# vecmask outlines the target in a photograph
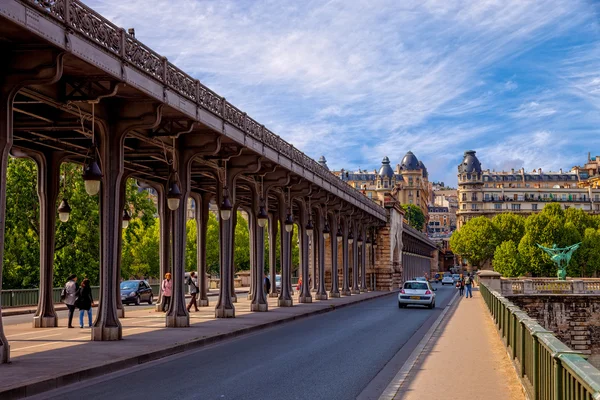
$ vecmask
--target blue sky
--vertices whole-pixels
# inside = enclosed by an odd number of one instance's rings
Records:
[[[600,5],[589,0],[328,0],[211,0],[88,0],[84,2],[120,26],[136,28],[136,37],[315,159],[325,154],[331,169],[375,169],[386,154],[395,165],[409,149],[427,166],[431,179],[456,184],[456,168],[467,148],[476,150],[484,168],[503,169],[517,168],[554,170],[584,163],[588,152],[600,155]]]

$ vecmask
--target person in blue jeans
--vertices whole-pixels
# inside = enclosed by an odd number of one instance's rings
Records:
[[[84,315],[87,310],[88,318],[88,327],[92,327],[92,307],[94,303],[89,279],[85,278],[82,283],[77,292],[77,298],[76,305],[80,311],[79,318],[80,324],[80,328],[84,328]]]
[[[468,273],[466,277],[464,279],[464,283],[466,291],[465,292],[465,298],[472,298],[472,284],[473,282],[470,273]]]

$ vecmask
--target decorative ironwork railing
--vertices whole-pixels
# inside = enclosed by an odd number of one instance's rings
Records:
[[[575,279],[562,281],[556,279],[542,278],[533,278],[529,279],[501,279],[501,291],[502,295],[533,295],[556,294],[600,294],[600,279],[590,278]]]
[[[263,126],[210,89],[172,64],[166,59],[108,20],[78,0],[20,0],[62,23],[71,30],[84,36],[96,45],[119,57],[125,62],[159,81],[172,90],[219,117],[293,161],[323,179],[362,204],[379,218],[385,219],[384,209],[345,182],[333,175],[325,168],[286,141]]]

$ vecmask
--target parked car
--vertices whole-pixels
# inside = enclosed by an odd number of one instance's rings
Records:
[[[414,280],[412,281],[408,281],[404,283],[403,287],[398,295],[398,308],[404,308],[409,305],[423,305],[431,309],[435,308],[435,292],[437,289],[431,287],[430,283],[426,281],[418,281]]]
[[[416,281],[421,281],[425,282],[428,280],[424,277],[417,277],[415,278],[412,279]]]
[[[442,279],[442,285],[448,284],[450,285],[454,285],[455,282],[454,281],[453,277],[450,275],[444,275]]]
[[[281,290],[281,284],[282,282],[281,275],[276,275],[275,278],[275,287],[277,292],[280,292]]]
[[[454,284],[458,282],[460,279],[460,274],[452,274],[453,282]]]
[[[123,304],[132,304],[139,305],[143,301],[149,304],[153,304],[153,294],[152,289],[148,282],[143,280],[130,280],[121,282],[120,286],[121,296],[121,300]]]

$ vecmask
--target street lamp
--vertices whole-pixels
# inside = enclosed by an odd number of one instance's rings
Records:
[[[343,235],[342,231],[340,227],[338,227],[338,230],[336,235],[337,239],[337,242],[340,243],[341,243],[343,236]]]
[[[182,195],[179,186],[177,182],[177,173],[172,173],[172,174],[168,188],[167,195],[167,204],[169,209],[173,211],[177,210],[179,208]]]
[[[377,239],[376,235],[374,235],[372,240],[373,244],[372,245],[373,249],[377,249],[378,245],[377,244]]]
[[[284,222],[286,232],[290,233],[293,229],[293,219],[291,213],[291,209],[288,213]]]
[[[96,147],[92,146],[91,150],[94,154],[90,162],[84,165],[83,177],[85,189],[88,195],[92,196],[97,195],[100,189],[101,180],[103,176],[100,169],[99,165],[96,159]]]
[[[354,237],[352,232],[350,232],[348,236],[348,241],[349,245],[352,245],[354,240]]]
[[[358,246],[361,247],[363,243],[363,241],[362,234],[359,234],[357,241]]]
[[[263,204],[261,204],[257,215],[258,226],[262,228],[264,228],[265,227],[268,220],[268,215],[265,208]],[[261,201],[262,203],[262,198]]]
[[[223,198],[220,209],[220,215],[222,220],[226,221],[230,219],[233,207],[229,198],[227,187],[224,188]]]
[[[329,239],[330,233],[329,225],[326,221],[325,224],[323,231],[323,236],[325,240]]]
[[[123,210],[122,223],[122,228],[125,229],[127,228],[131,219],[131,217],[127,209],[125,209]]]
[[[307,236],[312,237],[312,236],[314,232],[314,227],[312,221],[312,219],[309,219],[308,224],[307,222],[306,228],[305,226]]]
[[[68,203],[67,199],[63,199],[60,204],[58,208],[58,212],[60,221],[64,223],[68,222],[68,221],[70,217],[71,208]]]

